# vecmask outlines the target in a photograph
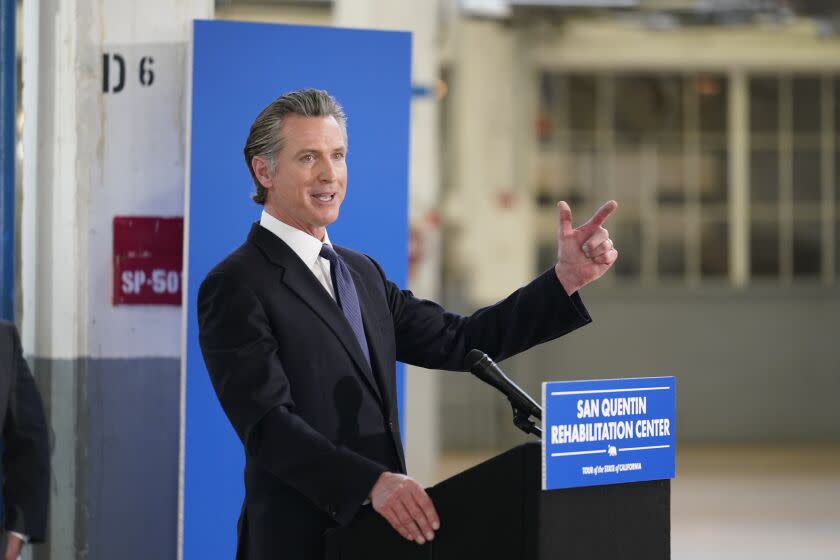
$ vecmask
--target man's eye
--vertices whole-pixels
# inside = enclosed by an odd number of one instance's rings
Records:
[[[301,160],[305,162],[310,162],[314,160],[314,156],[311,154],[307,154],[303,156],[302,156]]]
[[[339,152],[332,155],[335,160],[340,160],[344,159],[345,155],[344,153]]]

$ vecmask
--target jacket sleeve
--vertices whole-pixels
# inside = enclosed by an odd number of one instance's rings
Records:
[[[539,344],[555,339],[592,321],[578,293],[568,296],[552,268],[498,303],[478,310],[468,317],[449,312],[433,302],[416,298],[410,291],[402,290],[384,278],[397,341],[397,360],[428,368],[461,371],[465,369],[464,358],[469,351],[476,348],[486,353],[495,361],[500,361]]]
[[[12,348],[10,372],[14,375],[10,388],[10,399],[3,427],[3,502],[5,513],[5,529],[29,536],[29,542],[43,542],[46,535],[50,479],[48,431],[42,402],[33,377],[23,356],[20,341],[16,330],[12,328]]]
[[[385,467],[341,446],[337,446],[313,428],[298,415],[291,394],[289,381],[278,355],[278,345],[261,302],[254,292],[243,282],[224,273],[212,273],[202,282],[198,297],[199,340],[206,366],[219,401],[243,444],[247,454],[267,470],[304,495],[339,523],[346,524],[352,519]]]

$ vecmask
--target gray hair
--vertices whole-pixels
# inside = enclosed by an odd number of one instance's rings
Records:
[[[251,126],[243,151],[246,163],[257,190],[251,197],[257,204],[264,205],[266,201],[267,189],[262,186],[255,174],[252,165],[252,159],[256,156],[264,158],[267,162],[272,176],[276,171],[276,156],[283,147],[284,139],[281,134],[284,120],[287,115],[294,114],[306,117],[334,117],[341,129],[346,143],[346,117],[340,104],[326,91],[315,89],[305,89],[286,93],[277,98],[261,111]]]

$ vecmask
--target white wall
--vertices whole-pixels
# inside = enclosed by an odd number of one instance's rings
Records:
[[[70,558],[84,550],[93,559],[109,535],[89,550],[90,538],[105,520],[89,517],[93,506],[105,511],[119,511],[121,496],[103,492],[105,478],[117,486],[136,474],[110,468],[131,456],[137,465],[170,463],[174,479],[178,450],[145,444],[168,425],[137,430],[136,419],[156,402],[137,391],[127,401],[139,410],[113,410],[113,402],[95,397],[131,387],[154,387],[154,372],[135,364],[128,380],[122,378],[125,359],[150,356],[174,361],[180,355],[181,315],[180,307],[112,307],[112,222],[114,215],[179,215],[183,214],[187,100],[187,50],[193,18],[212,18],[213,0],[152,0],[144,1],[45,0],[23,4],[23,109],[25,113],[21,231],[22,259],[21,275],[23,344],[42,389],[52,436],[52,488],[48,542],[38,550],[39,558]],[[103,93],[103,53],[122,53],[126,62],[126,84],[122,94]],[[147,514],[152,500],[156,509],[169,481],[153,480],[128,508],[138,505],[137,520]],[[139,56],[153,56],[154,86],[143,89],[138,82]],[[91,477],[90,464],[102,468],[110,477]],[[177,418],[177,406],[154,418]],[[91,418],[105,419],[96,425],[99,436],[92,436]],[[177,388],[177,367],[172,367],[172,386]],[[98,367],[106,357],[120,359]],[[145,446],[139,458],[135,446]]]
[[[24,258],[22,274],[24,343],[30,353],[50,358],[163,356],[180,356],[181,308],[160,306],[112,307],[112,219],[118,215],[182,215],[186,134],[187,48],[192,32],[191,18],[212,16],[212,1],[199,0],[98,3],[80,0],[60,3],[43,2],[33,9],[25,29],[24,108],[25,113],[22,241]],[[103,53],[121,53],[126,62],[126,85],[121,93],[102,93]],[[138,79],[140,57],[153,56],[154,83],[142,88]]]

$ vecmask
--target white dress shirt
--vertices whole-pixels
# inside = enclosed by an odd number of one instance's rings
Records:
[[[333,300],[336,300],[332,280],[329,260],[320,257],[321,248],[323,243],[330,244],[328,233],[325,231],[323,242],[303,231],[286,224],[263,210],[260,220],[260,225],[270,231],[288,245],[314,275]]]

